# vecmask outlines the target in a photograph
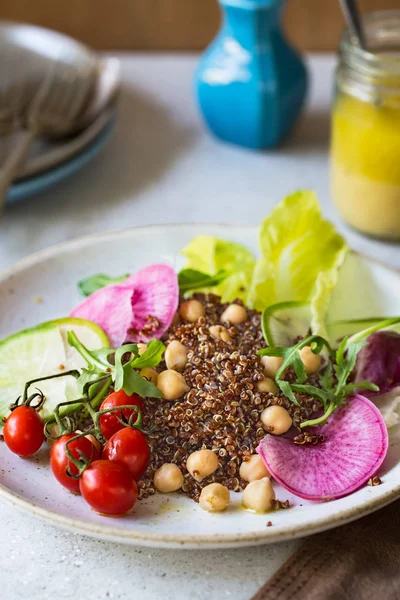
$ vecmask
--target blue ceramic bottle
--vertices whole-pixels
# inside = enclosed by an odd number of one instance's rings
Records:
[[[211,131],[218,137],[228,142],[255,149],[271,148],[277,145],[292,128],[302,108],[307,86],[307,73],[303,61],[285,40],[281,30],[281,13],[286,0],[219,0],[224,13],[224,21],[219,33],[202,57],[196,75],[197,96],[202,114]]]

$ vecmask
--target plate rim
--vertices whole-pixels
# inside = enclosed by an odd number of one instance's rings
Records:
[[[20,172],[14,182],[15,185],[29,179],[39,176],[44,173],[55,169],[62,164],[69,161],[86,149],[109,124],[109,123],[115,119],[118,111],[117,103],[113,102],[107,106],[85,127],[76,134],[64,140],[56,147],[40,155],[30,159]]]
[[[280,526],[277,532],[272,528],[249,533],[235,533],[211,535],[191,534],[187,535],[126,530],[106,524],[98,524],[87,522],[79,518],[66,516],[51,510],[43,508],[0,484],[0,496],[18,508],[68,530],[106,540],[145,546],[154,546],[168,548],[220,548],[273,543],[307,536],[342,525],[367,515],[389,504],[400,497],[400,483],[377,498],[372,497],[364,501],[362,506],[344,508],[334,517],[327,515],[320,518],[311,525],[296,525]],[[257,225],[238,225],[223,223],[203,222],[201,223],[175,223],[138,226],[86,235],[56,244],[27,256],[0,272],[0,284],[33,265],[74,249],[117,236],[133,234],[139,230],[143,235],[148,231],[179,229],[197,229],[201,227],[220,227],[228,231],[241,231],[249,233],[253,229],[256,233]],[[350,251],[376,264],[400,277],[400,272],[392,267],[386,265],[377,260],[357,251]]]

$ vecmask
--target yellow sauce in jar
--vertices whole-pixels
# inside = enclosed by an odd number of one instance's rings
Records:
[[[400,239],[400,98],[393,98],[391,105],[366,102],[352,96],[339,92],[333,109],[332,122],[331,171],[333,199],[344,219],[354,228],[373,236],[391,239]]]

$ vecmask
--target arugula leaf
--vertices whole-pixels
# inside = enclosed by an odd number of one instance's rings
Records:
[[[314,426],[323,424],[336,408],[345,402],[347,398],[352,396],[359,390],[366,390],[379,391],[379,387],[369,381],[355,382],[347,382],[354,369],[358,352],[365,346],[369,331],[367,334],[354,336],[351,338],[344,337],[336,352],[333,367],[336,377],[336,385],[329,376],[324,379],[322,375],[320,378],[320,384],[322,378],[322,382],[327,386],[327,391],[332,397],[328,406],[324,403],[324,414],[319,418],[307,421],[301,424],[301,427]]]
[[[333,386],[334,377],[333,376],[333,366],[331,361],[328,361],[328,363],[326,367],[319,376],[319,383],[322,389],[331,389]]]
[[[315,397],[321,401],[325,410],[328,403],[335,401],[335,396],[329,391],[310,384],[299,384],[293,383],[295,384],[291,384],[291,389],[296,392],[299,393],[307,394],[311,396]]]
[[[305,368],[300,356],[300,350],[306,346],[310,346],[314,352],[318,354],[325,346],[331,354],[332,352],[330,346],[326,340],[319,336],[308,336],[293,346],[286,348],[264,348],[258,352],[259,355],[278,356],[283,357],[284,359],[274,378],[278,386],[287,398],[296,405],[299,406],[299,402],[293,392],[309,394],[321,400],[325,408],[327,402],[332,401],[332,396],[320,388],[309,384],[304,385],[308,378]],[[281,378],[290,365],[295,372],[297,379],[295,383],[291,383]]]
[[[348,345],[348,338],[344,338],[339,347],[336,353],[336,364],[334,364],[334,370],[337,378],[336,395],[339,397],[343,395],[346,385],[347,380],[354,369],[358,352],[364,347],[366,343],[365,340],[361,340]]]
[[[92,351],[87,349],[79,340],[74,332],[70,331],[67,336],[69,344],[77,350],[85,360],[88,366],[82,370],[78,383],[81,390],[87,390],[90,382],[103,376],[110,376],[117,391],[122,389],[129,395],[136,393],[143,397],[162,397],[160,390],[153,384],[139,374],[136,369],[156,366],[161,362],[165,348],[164,344],[159,340],[153,340],[148,343],[146,351],[140,356],[137,344],[126,344],[114,351],[108,348]],[[122,361],[127,354],[131,355],[127,361]],[[108,359],[113,355],[113,363]]]
[[[337,401],[331,401],[325,410],[324,414],[320,417],[301,423],[300,428],[308,427],[313,427],[318,426],[324,424],[332,413],[339,405],[343,403],[341,399],[340,401],[336,402]]]
[[[117,384],[116,380],[115,387],[116,391],[122,389],[129,395],[135,393],[144,398],[146,397],[153,398],[161,398],[163,393],[151,382],[141,376],[138,372],[131,368],[130,363],[124,365],[122,369],[122,374]]]
[[[126,344],[117,349],[114,358],[115,362],[114,371],[114,377],[115,387],[117,391],[123,389],[126,391],[124,387],[125,371],[131,368],[130,360],[128,363],[122,363],[122,358],[128,353],[133,354],[135,358],[139,355],[138,348],[137,344],[133,343],[134,344]],[[128,365],[127,369],[123,368]]]
[[[104,372],[98,370],[94,365],[88,365],[88,368],[82,368],[81,373],[77,380],[77,385],[79,393],[83,395],[92,382],[99,378]]]
[[[301,406],[300,405],[292,390],[292,387],[288,381],[282,380],[277,380],[276,382],[278,386],[281,390],[284,395],[289,398],[289,400],[297,406]]]
[[[163,357],[164,353],[166,349],[165,345],[159,340],[151,340],[147,345],[146,349],[141,355],[134,358],[131,362],[131,366],[134,368],[141,369],[145,367],[154,367],[158,365],[161,361]]]
[[[96,350],[89,350],[78,338],[74,331],[71,330],[67,332],[67,339],[70,346],[75,348],[87,363],[87,364],[97,368],[99,372],[103,372],[108,369],[111,365],[108,359],[108,357],[114,354],[116,351],[109,348],[103,348]]]
[[[314,353],[319,354],[325,346],[331,355],[332,350],[328,342],[320,336],[308,336],[291,347],[283,348],[284,347],[278,348],[268,347],[260,350],[258,354],[262,356],[279,356],[284,358],[282,364],[276,374],[276,380],[279,380],[289,366],[292,366],[298,379],[298,383],[304,383],[307,379],[307,375],[302,361],[299,352],[304,346],[310,346]]]
[[[121,283],[126,280],[129,276],[129,274],[124,275],[117,277],[111,277],[104,274],[97,274],[82,280],[78,282],[78,287],[82,295],[86,297],[98,290],[109,285]]]
[[[136,368],[153,367],[158,365],[162,358],[165,348],[164,344],[158,340],[152,340],[143,354],[139,356],[138,348],[137,344],[125,344],[118,349],[115,354],[115,373],[114,377],[115,385],[115,389],[118,391],[122,389],[129,395],[136,393],[143,397],[162,397],[161,391],[152,383],[137,373]],[[133,359],[123,364],[122,359],[128,353],[133,353]]]
[[[358,390],[362,390],[364,391],[366,390],[378,392],[379,390],[379,386],[369,381],[366,380],[358,382],[354,382],[347,384],[345,388],[345,392],[346,396],[350,396],[357,392]]]
[[[228,270],[222,269],[218,270],[213,276],[194,269],[183,269],[178,274],[178,281],[180,292],[183,294],[197,290],[217,286],[221,283],[232,274]]]
[[[328,418],[337,407],[346,402],[346,398],[352,395],[359,389],[378,391],[377,386],[367,380],[358,383],[348,382],[353,371],[358,353],[366,343],[364,338],[344,338],[335,354],[329,344],[323,337],[314,335],[303,339],[292,347],[270,347],[262,349],[257,354],[262,355],[283,357],[283,361],[275,376],[276,383],[282,392],[290,401],[299,406],[295,393],[307,394],[320,400],[324,409],[322,416],[301,423],[300,427],[315,426],[325,423]],[[304,346],[310,346],[313,352],[318,354],[326,347],[329,358],[326,368],[319,376],[319,386],[306,383],[308,378],[299,353]],[[282,379],[288,366],[294,370],[296,377],[296,382],[290,382]]]

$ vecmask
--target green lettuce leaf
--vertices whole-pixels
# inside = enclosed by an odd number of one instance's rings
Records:
[[[198,236],[192,240],[187,247],[182,250],[187,260],[185,267],[187,269],[192,269],[210,275],[215,275],[222,270],[231,274],[218,284],[212,288],[208,287],[207,291],[222,296],[222,301],[231,301],[237,298],[246,299],[250,288],[255,261],[252,253],[243,246],[236,243],[215,238],[211,236]],[[203,291],[201,288],[196,291]]]
[[[200,289],[208,288],[217,286],[230,276],[230,273],[222,269],[213,275],[206,274],[196,270],[190,269],[183,269],[178,274],[179,289],[181,294],[185,294],[193,292]]]
[[[254,270],[250,292],[246,300],[247,305],[262,310],[273,303],[289,301],[310,301],[312,318],[311,329],[314,333],[324,334],[324,319],[332,290],[336,283],[339,269],[348,250],[345,240],[335,231],[334,226],[322,217],[317,197],[313,192],[305,190],[296,192],[283,200],[261,224],[259,240],[262,256],[257,262]]]
[[[129,274],[121,275],[123,276],[113,277],[103,274],[97,274],[82,280],[78,282],[78,287],[81,293],[85,297],[87,297],[98,290],[108,285],[121,283],[126,280],[129,276]]]

